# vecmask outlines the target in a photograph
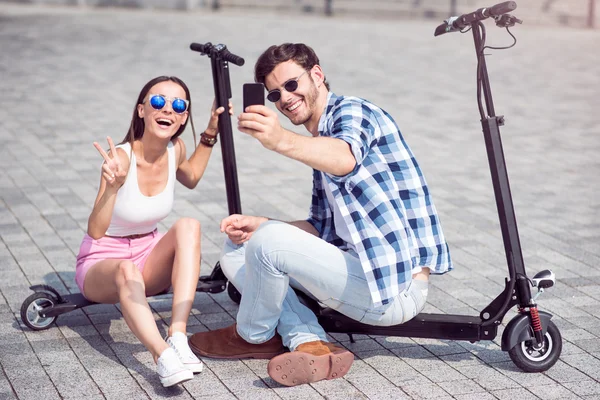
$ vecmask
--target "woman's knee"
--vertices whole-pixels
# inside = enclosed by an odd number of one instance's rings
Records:
[[[116,283],[118,288],[138,286],[144,291],[145,288],[143,277],[137,266],[133,262],[129,260],[123,260],[119,262],[116,273]]]
[[[180,240],[185,240],[193,243],[199,245],[201,238],[201,225],[199,221],[195,219],[186,217],[178,220],[173,226],[176,232],[176,237]]]

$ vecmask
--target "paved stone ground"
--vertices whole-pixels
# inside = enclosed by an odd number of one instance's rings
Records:
[[[204,129],[213,94],[209,60],[188,50],[189,42],[221,42],[248,60],[243,68],[232,66],[233,103],[240,110],[242,82],[251,81],[253,61],[269,44],[304,40],[316,49],[335,92],[366,97],[388,110],[396,119],[422,165],[437,204],[457,270],[433,279],[427,312],[475,314],[502,290],[507,269],[475,101],[475,61],[471,34],[433,37],[433,21],[391,21],[226,11],[166,12],[25,7],[3,3],[0,7],[0,301],[0,399],[146,399],[150,398],[419,399],[600,398],[600,292],[599,153],[598,90],[600,86],[600,32],[524,24],[513,30],[520,41],[511,51],[489,51],[488,61],[498,114],[507,115],[503,139],[526,264],[530,274],[550,267],[557,275],[557,285],[541,297],[541,308],[552,313],[565,341],[559,363],[543,374],[521,373],[499,347],[499,341],[476,343],[362,336],[352,345],[344,334],[333,337],[355,353],[357,360],[346,378],[293,388],[280,387],[266,376],[266,361],[206,361],[206,370],[182,387],[162,389],[149,354],[129,332],[117,306],[97,305],[61,316],[50,330],[31,332],[20,321],[19,310],[31,284],[48,283],[63,293],[78,291],[74,283],[75,257],[98,186],[100,158],[91,143],[110,135],[120,140],[127,130],[135,97],[146,80],[161,74],[179,75],[191,86],[197,130]],[[271,153],[243,134],[235,132],[241,196],[244,212],[286,219],[305,218],[310,194],[310,169]],[[220,152],[214,151],[207,173],[195,191],[178,186],[176,207],[161,229],[183,216],[197,217],[203,224],[203,273],[208,274],[217,259],[222,238],[217,225],[227,210]],[[233,322],[237,307],[226,295],[197,294],[189,332],[220,328]],[[164,332],[170,317],[170,297],[150,299],[158,324]],[[510,36],[488,23],[489,45],[510,45]],[[193,146],[191,131],[184,134],[189,147]]]

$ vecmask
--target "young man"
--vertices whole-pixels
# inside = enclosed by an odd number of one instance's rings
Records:
[[[451,259],[429,191],[420,169],[393,119],[383,110],[363,99],[339,96],[331,92],[316,54],[306,44],[287,44],[272,46],[259,57],[255,67],[255,81],[264,83],[269,92],[267,97],[294,125],[303,125],[313,136],[303,136],[284,129],[279,123],[277,114],[265,106],[249,106],[239,117],[238,129],[259,140],[264,147],[313,167],[313,196],[308,220],[283,223],[263,217],[232,215],[222,221],[221,230],[227,234],[221,265],[228,279],[243,293],[235,325],[216,331],[197,333],[190,340],[191,347],[199,355],[217,358],[271,358],[267,372],[276,381],[287,386],[344,376],[354,360],[352,353],[327,341],[326,335],[313,312],[300,303],[292,287],[302,291],[321,303],[365,324],[389,326],[408,321],[421,311],[426,301],[429,273],[444,273],[452,269]],[[283,344],[292,351],[284,354]]]

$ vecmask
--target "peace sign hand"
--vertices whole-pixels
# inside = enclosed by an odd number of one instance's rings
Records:
[[[94,147],[100,152],[105,161],[102,166],[102,175],[108,186],[117,189],[121,187],[124,184],[127,173],[123,167],[117,154],[117,151],[111,137],[107,137],[107,140],[110,147],[111,155],[109,156],[96,141],[93,143]]]

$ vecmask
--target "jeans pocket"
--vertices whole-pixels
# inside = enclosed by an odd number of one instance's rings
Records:
[[[331,297],[324,300],[319,300],[319,302],[324,304],[331,308],[348,317],[356,321],[361,321],[364,317],[367,310],[363,307],[358,307],[348,302],[342,300]]]
[[[394,324],[394,318],[396,306],[394,302],[386,305],[384,309],[381,308],[366,310],[363,318],[360,322],[368,325],[379,326],[389,326]]]
[[[428,292],[428,282],[418,280],[414,280],[412,284],[413,288],[409,292],[415,303],[416,310],[417,314],[421,312],[425,306]]]

